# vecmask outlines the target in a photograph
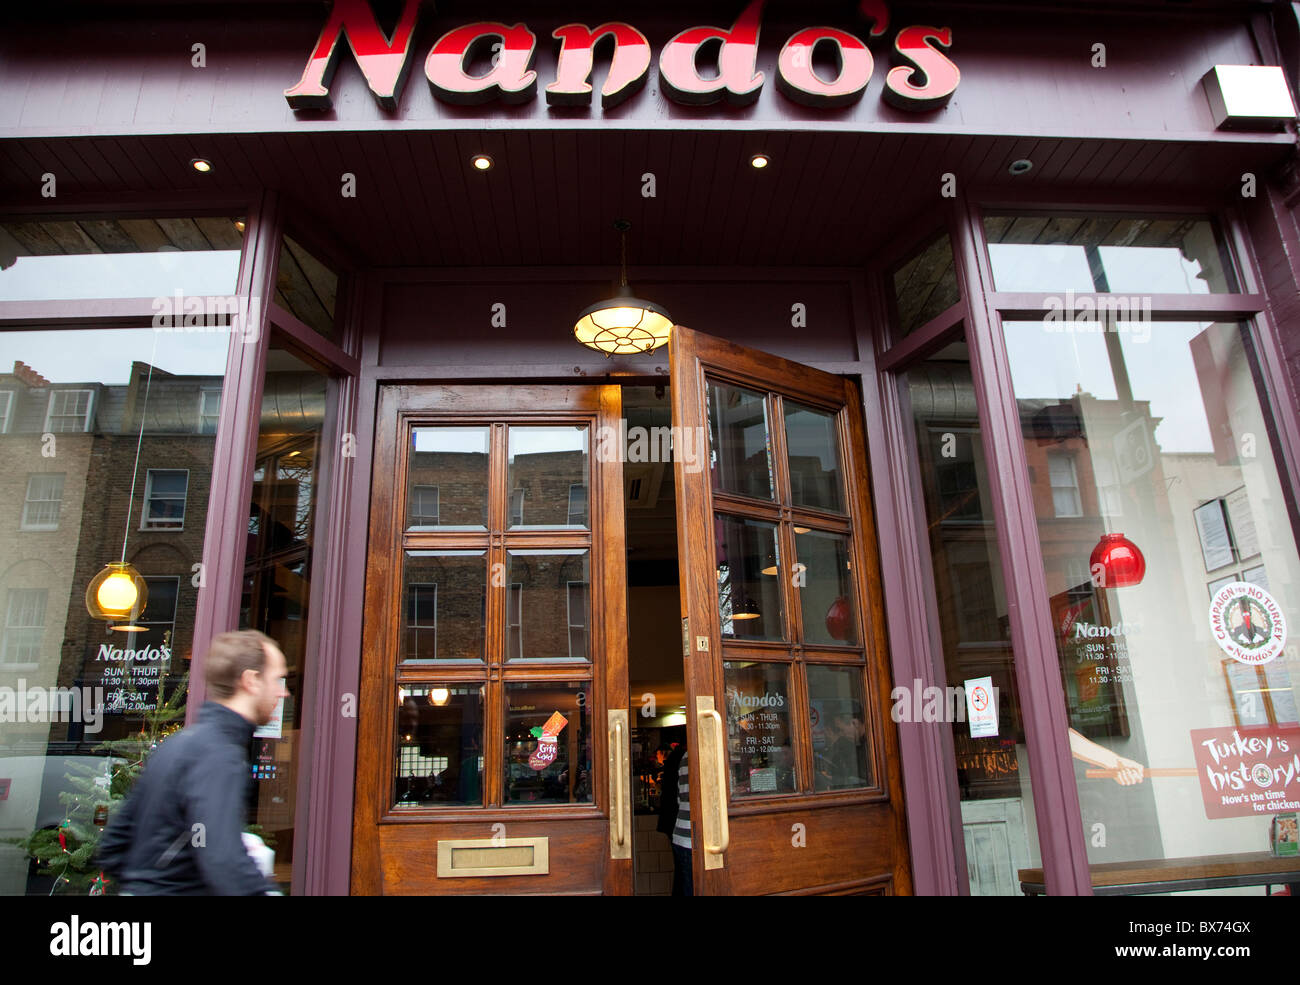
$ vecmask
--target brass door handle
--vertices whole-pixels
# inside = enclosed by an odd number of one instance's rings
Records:
[[[707,830],[705,836],[705,851],[710,854],[719,855],[724,854],[729,846],[729,827],[727,809],[727,779],[725,767],[725,753],[724,730],[722,718],[718,710],[708,709],[697,712],[701,717],[713,719],[715,726],[715,738],[717,785],[718,796],[716,805],[720,835],[718,845],[709,844]]]
[[[614,729],[617,754],[615,760],[619,766],[618,774],[613,779],[615,788],[616,832],[616,843],[620,846],[624,845],[626,836],[624,810],[624,794],[623,771],[625,765],[623,756],[624,742],[624,725],[621,719],[614,722]]]

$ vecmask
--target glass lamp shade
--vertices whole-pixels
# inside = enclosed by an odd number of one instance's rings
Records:
[[[1096,582],[1097,567],[1101,566],[1104,581],[1098,586],[1104,588],[1120,588],[1140,584],[1145,574],[1146,564],[1145,559],[1137,545],[1120,533],[1103,534],[1090,556],[1090,569]]]
[[[147,583],[134,566],[125,562],[109,562],[91,581],[86,589],[85,602],[89,615],[93,618],[115,623],[135,621],[143,613],[148,601]],[[113,626],[124,631],[139,631],[142,627],[127,626],[123,627]]]
[[[754,600],[747,598],[743,598],[738,606],[735,607],[731,617],[734,620],[746,620],[759,618],[761,614],[760,610],[757,604]]]
[[[448,702],[450,695],[449,689],[445,688],[433,688],[429,693],[428,699],[431,704],[438,707],[445,706]]]
[[[652,302],[634,297],[625,287],[617,296],[587,308],[580,315],[574,327],[574,333],[577,340],[584,345],[610,355],[650,352],[668,342],[673,322],[665,310]]]

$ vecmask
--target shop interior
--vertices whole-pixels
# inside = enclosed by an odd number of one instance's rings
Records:
[[[665,761],[674,746],[686,736],[686,701],[679,624],[680,610],[674,475],[671,461],[642,461],[641,449],[659,447],[652,441],[637,444],[637,439],[671,426],[671,403],[667,384],[656,386],[624,386],[623,405],[628,434],[623,473],[625,500],[628,600],[629,682],[631,733],[632,792],[634,808],[634,890],[637,895],[671,895],[673,861],[669,838],[657,830]]]

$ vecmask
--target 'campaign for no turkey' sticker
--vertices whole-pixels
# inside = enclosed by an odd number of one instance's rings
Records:
[[[1210,628],[1218,646],[1233,659],[1244,664],[1255,666],[1269,663],[1283,651],[1287,636],[1285,617],[1279,605],[1263,587],[1246,582],[1231,582],[1214,593],[1209,611]]]

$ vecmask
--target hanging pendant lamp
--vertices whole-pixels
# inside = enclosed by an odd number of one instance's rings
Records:
[[[1099,566],[1104,580],[1099,587],[1106,588],[1130,587],[1139,584],[1145,575],[1146,565],[1145,558],[1137,545],[1120,533],[1104,533],[1090,555],[1090,568],[1095,582]]]
[[[668,342],[673,321],[664,308],[654,303],[634,296],[627,282],[626,263],[626,233],[631,224],[624,218],[613,223],[621,236],[621,259],[619,287],[614,296],[587,308],[581,312],[574,328],[575,337],[582,344],[611,356],[615,354],[643,353],[651,351]]]
[[[85,596],[86,609],[91,618],[108,622],[110,631],[123,632],[145,632],[149,627],[137,624],[146,607],[148,599],[147,583],[138,570],[126,560],[131,520],[153,367],[156,357],[158,332],[155,332],[153,347],[140,414],[140,423],[121,557],[118,562],[109,562],[88,584]]]

